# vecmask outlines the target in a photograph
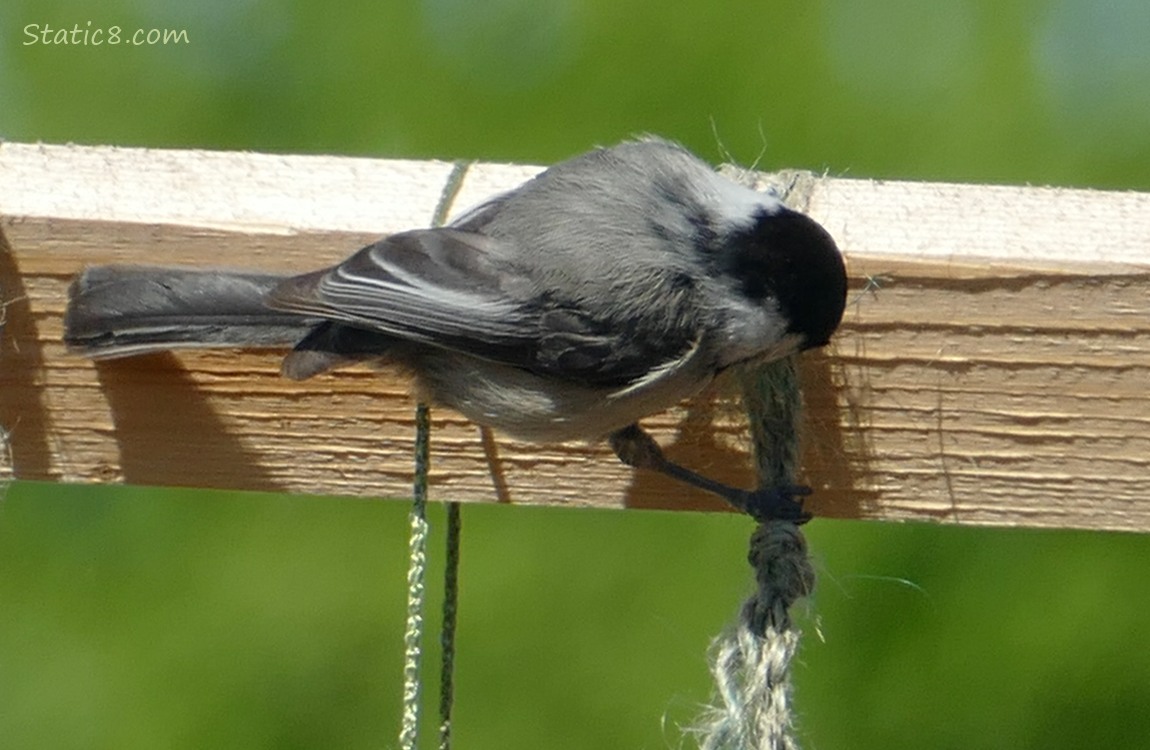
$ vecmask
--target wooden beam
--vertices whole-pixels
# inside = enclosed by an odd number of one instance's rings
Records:
[[[811,507],[821,516],[1150,531],[1150,194],[814,178],[806,184],[807,210],[835,236],[847,255],[853,290],[846,320],[832,348],[804,356],[805,480],[817,489]],[[451,165],[447,163],[3,143],[0,147],[0,277],[5,322],[0,351],[0,420],[7,443],[0,471],[9,478],[72,482],[120,482],[373,497],[410,495],[413,404],[398,373],[349,370],[297,384],[278,378],[278,358],[265,353],[223,351],[156,356],[95,364],[67,353],[59,341],[67,284],[84,264],[132,262],[304,270],[340,259],[378,235],[428,224]],[[437,499],[601,507],[719,508],[712,499],[647,473],[627,470],[601,445],[529,445],[501,438],[485,443],[475,427],[453,413],[434,412],[432,494]],[[646,422],[671,456],[726,481],[752,484],[742,420],[721,388]],[[460,209],[537,173],[538,167],[476,164],[455,205]]]

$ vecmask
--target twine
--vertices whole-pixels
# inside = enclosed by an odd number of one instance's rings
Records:
[[[442,662],[441,667],[439,750],[451,750],[452,726],[451,720],[454,696],[455,637],[457,622],[458,598],[458,577],[462,523],[460,503],[447,502],[446,559],[444,579],[444,598],[442,614],[441,639]]]
[[[737,626],[712,642],[710,658],[719,704],[708,709],[695,730],[701,750],[797,750],[791,706],[790,665],[799,644],[799,632],[793,628],[789,609],[797,599],[812,592],[815,579],[804,539],[796,523],[785,521],[760,522],[751,537],[748,558],[754,572],[758,590],[742,605]],[[738,376],[749,421],[761,488],[793,486],[798,455],[798,432],[801,400],[794,356],[765,366],[743,369]]]
[[[399,747],[403,750],[417,750],[420,712],[423,628],[426,597],[427,551],[429,528],[426,513],[430,459],[430,411],[427,405],[421,403],[416,406],[415,427],[413,501],[409,516],[409,564],[407,576],[408,592],[404,641],[402,708]],[[439,746],[441,750],[451,750],[451,715],[454,693],[453,675],[458,599],[458,571],[461,522],[458,503],[448,503],[447,556],[444,587],[443,622],[441,632],[442,659],[441,676]],[[444,185],[432,219],[432,227],[443,226],[471,162],[456,162]]]
[[[408,592],[404,638],[403,697],[399,745],[402,750],[416,750],[418,743],[418,730],[420,711],[423,622],[423,613],[426,597],[427,549],[429,529],[426,513],[429,459],[430,414],[427,405],[418,404],[415,415],[416,433],[414,454],[415,470],[412,505],[409,515],[409,565],[407,575]]]
[[[702,750],[797,750],[791,704],[790,666],[800,641],[789,614],[793,603],[813,590],[815,577],[803,535],[796,523],[785,521],[761,521],[751,536],[748,560],[755,574],[756,592],[742,605],[737,625],[711,643],[710,667],[719,703],[707,709],[694,730]],[[798,460],[801,400],[795,356],[768,364],[742,368],[736,373],[748,418],[760,488],[793,488]],[[768,177],[725,166],[719,171],[734,180],[759,190],[767,190],[797,210],[805,210],[817,180],[808,172],[784,172]]]

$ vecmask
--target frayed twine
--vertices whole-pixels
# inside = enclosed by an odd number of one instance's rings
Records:
[[[751,537],[748,560],[754,571],[758,591],[744,603],[736,626],[713,642],[710,650],[711,670],[717,690],[717,704],[706,710],[693,731],[701,750],[797,750],[791,701],[790,665],[799,645],[799,632],[793,628],[789,610],[797,600],[813,591],[815,577],[802,533],[795,523],[784,521],[760,522]],[[739,375],[762,487],[793,487],[798,455],[798,434],[801,400],[794,357],[760,367],[748,368]]]

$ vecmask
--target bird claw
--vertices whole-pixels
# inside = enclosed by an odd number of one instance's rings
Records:
[[[746,493],[744,510],[760,523],[768,521],[788,521],[801,525],[812,519],[814,515],[804,510],[802,498],[811,495],[813,491],[809,486],[799,485],[787,485],[776,487],[767,487]]]

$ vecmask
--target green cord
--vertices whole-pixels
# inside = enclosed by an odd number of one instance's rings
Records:
[[[429,528],[427,517],[428,482],[430,460],[430,408],[423,403],[416,405],[415,426],[413,501],[410,514],[407,617],[404,636],[403,699],[399,746],[403,750],[417,750],[420,712],[423,626],[426,595],[427,551]],[[450,749],[450,720],[454,689],[453,678],[458,581],[460,514],[458,504],[448,503],[448,543],[444,599],[444,619],[441,634],[443,657],[440,704],[440,749]],[[442,226],[460,189],[471,162],[455,162],[444,186],[433,216],[432,227]]]

